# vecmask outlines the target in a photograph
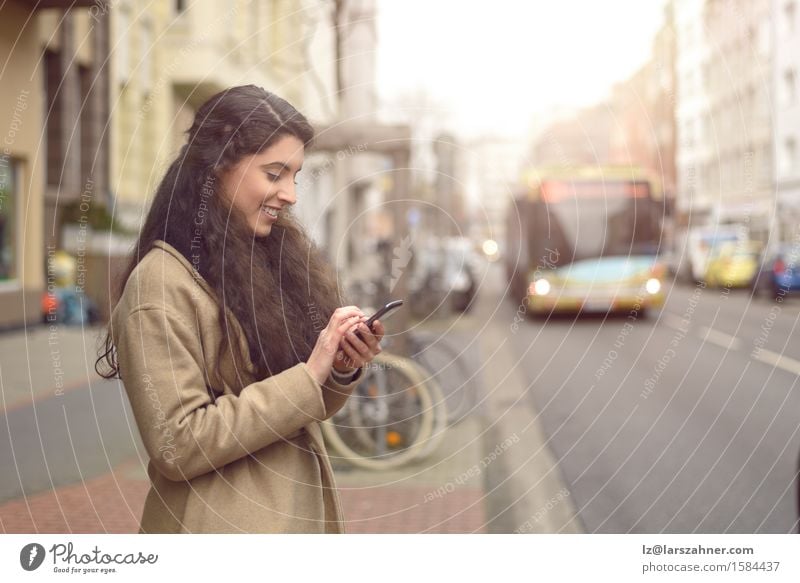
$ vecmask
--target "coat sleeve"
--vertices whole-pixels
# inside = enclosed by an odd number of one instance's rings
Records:
[[[300,363],[276,375],[244,387],[238,396],[229,394],[217,396],[213,403],[207,389],[201,343],[196,332],[177,315],[160,306],[138,308],[130,313],[114,333],[121,375],[145,446],[156,468],[167,478],[175,481],[190,480],[257,451],[311,423],[324,419],[327,414],[323,390],[307,369],[305,363]]]
[[[325,419],[330,418],[343,407],[349,397],[363,376],[363,368],[358,368],[345,382],[343,377],[333,373],[333,368],[323,389],[323,399],[325,403],[326,410]]]

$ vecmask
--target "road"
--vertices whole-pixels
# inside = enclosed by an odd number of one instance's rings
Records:
[[[494,322],[508,322],[508,345],[529,386],[522,390],[536,412],[586,532],[755,533],[786,533],[796,529],[795,475],[800,444],[800,343],[796,342],[800,302],[794,297],[779,305],[740,290],[718,290],[672,284],[665,307],[646,318],[602,317],[525,320],[514,333],[511,326],[517,307],[496,289]]]
[[[4,470],[0,476],[0,503],[25,495],[28,496],[62,486],[81,482],[105,473],[118,463],[138,456],[146,466],[147,457],[121,383],[102,379],[78,386],[60,396],[51,396],[27,405],[16,406],[0,417],[0,465]]]

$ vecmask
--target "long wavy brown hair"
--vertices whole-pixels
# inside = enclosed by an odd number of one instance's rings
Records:
[[[219,357],[230,346],[238,345],[230,336],[232,328],[226,316],[225,306],[233,313],[246,335],[252,361],[260,378],[271,376],[308,359],[320,331],[341,301],[335,273],[291,213],[282,214],[267,237],[256,237],[243,216],[218,191],[221,175],[244,157],[259,153],[283,136],[292,135],[309,147],[315,132],[304,116],[282,98],[253,85],[225,89],[211,97],[197,110],[187,140],[160,182],[129,262],[119,282],[113,302],[118,302],[129,276],[158,239],[165,241],[182,253],[210,285],[220,300],[218,320],[224,333]],[[95,364],[96,372],[106,378],[122,378],[109,322],[103,348]],[[201,208],[204,220],[195,221]]]

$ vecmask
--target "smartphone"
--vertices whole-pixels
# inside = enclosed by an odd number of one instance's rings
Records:
[[[395,300],[388,303],[380,309],[368,319],[365,323],[370,329],[375,321],[382,317],[391,313],[395,310],[403,305],[403,300]]]

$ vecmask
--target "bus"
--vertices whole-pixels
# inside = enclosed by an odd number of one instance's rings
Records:
[[[517,195],[508,212],[506,228],[507,246],[505,257],[507,275],[516,301],[523,300],[528,314],[549,314],[555,312],[571,312],[575,313],[629,311],[645,314],[648,309],[663,306],[665,267],[658,259],[664,203],[656,182],[645,171],[630,167],[592,167],[542,168],[531,171],[525,186]]]

